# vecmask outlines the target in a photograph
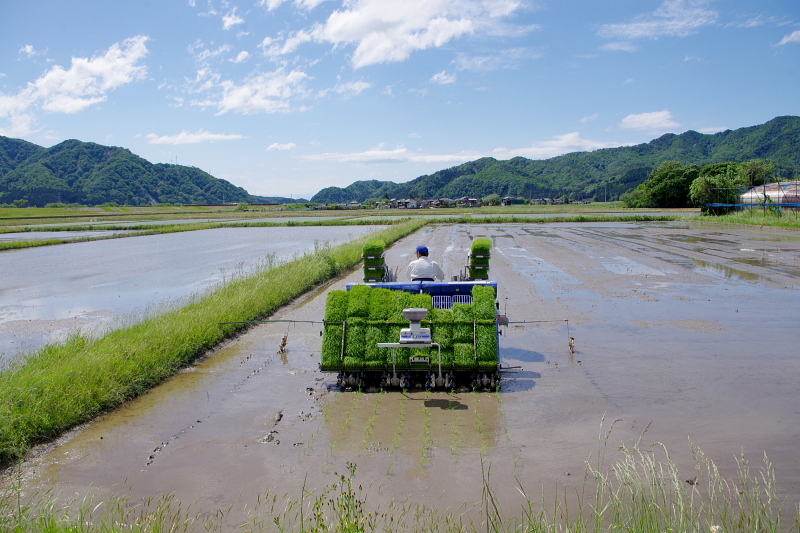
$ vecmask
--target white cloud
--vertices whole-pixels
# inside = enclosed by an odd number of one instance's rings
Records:
[[[358,95],[363,91],[373,86],[369,83],[361,81],[355,81],[342,84],[338,84],[334,89],[334,91],[345,96],[347,98]]]
[[[40,77],[15,95],[7,95],[0,93],[0,118],[7,118],[12,123],[11,131],[18,135],[26,134],[30,129],[33,119],[29,109],[37,107],[45,111],[67,113],[76,113],[90,106],[106,100],[107,92],[120,86],[145,77],[146,68],[138,63],[148,52],[145,44],[149,37],[140,35],[112,45],[103,55],[96,56],[90,59],[73,57],[71,67],[67,70],[59,66],[52,67]]]
[[[286,38],[266,38],[261,45],[267,55],[273,58],[294,52],[300,44],[311,41],[332,43],[336,46],[354,44],[356,48],[350,58],[352,67],[357,69],[369,65],[405,60],[415,51],[444,45],[454,39],[477,32],[486,35],[519,36],[539,27],[529,26],[522,28],[503,25],[502,18],[510,16],[522,7],[523,3],[517,0],[345,0],[342,9],[336,10],[322,23],[318,23],[306,30],[299,31]],[[309,10],[324,0],[295,0],[294,5]],[[272,11],[286,0],[261,0],[258,4]]]
[[[625,41],[614,41],[606,44],[600,47],[601,50],[606,51],[618,51],[635,52],[638,48],[637,46],[629,42]]]
[[[542,50],[533,48],[513,48],[503,50],[494,55],[478,55],[472,56],[465,54],[459,54],[453,62],[458,70],[468,70],[480,72],[487,72],[502,69],[511,69],[518,68],[525,60],[542,58],[544,54]]]
[[[410,138],[422,138],[422,136],[417,132],[413,132],[407,135]]]
[[[274,58],[294,52],[299,46],[314,39],[313,34],[303,30],[294,33],[280,44],[281,38],[274,38],[266,37],[259,46],[263,49],[265,55]]]
[[[294,0],[295,7],[296,6],[306,10],[311,10],[326,0]],[[256,5],[264,7],[269,11],[272,11],[288,0],[259,0]]]
[[[29,44],[24,46],[17,52],[21,55],[24,55],[29,59],[35,56],[40,54],[41,53],[35,51],[34,47]]]
[[[235,58],[228,60],[234,63],[242,63],[248,59],[250,55],[247,51],[241,51]]]
[[[584,123],[595,121],[598,117],[599,119],[599,115],[598,113],[594,113],[594,114],[581,118],[579,122]]]
[[[283,151],[292,149],[296,147],[296,143],[288,143],[284,144],[274,143],[265,150],[270,151]]]
[[[800,43],[800,30],[797,30],[792,33],[783,37],[783,39],[775,46],[781,46],[792,42],[796,42]]]
[[[450,75],[443,71],[434,75],[430,80],[431,83],[435,83],[444,85],[445,84],[450,84],[456,82],[456,75],[454,74]]]
[[[676,36],[681,37],[696,33],[700,28],[716,23],[718,12],[703,7],[708,3],[704,0],[665,0],[653,14],[640,15],[630,22],[613,24],[605,24],[600,27],[598,35],[604,38],[615,39],[624,39],[657,38],[663,36]]]
[[[194,144],[202,142],[226,140],[234,140],[244,138],[241,134],[214,134],[201,129],[196,132],[192,133],[182,130],[179,134],[170,136],[159,136],[153,133],[147,134],[148,143],[153,144],[168,144],[172,145],[189,144]]]
[[[296,70],[286,73],[281,68],[275,71],[252,76],[240,84],[229,80],[213,83],[213,87],[204,87],[212,90],[222,88],[222,95],[192,102],[193,105],[202,107],[211,106],[217,107],[219,115],[229,112],[248,114],[261,112],[268,113],[291,110],[289,100],[294,97],[305,97],[307,93],[304,82],[308,77],[304,72]]]
[[[656,132],[666,132],[671,131],[680,126],[680,124],[674,121],[672,113],[665,109],[661,111],[638,114],[631,114],[622,119],[618,125],[623,129],[630,129],[639,131]]]
[[[236,7],[231,12],[226,15],[222,16],[223,22],[223,29],[228,30],[235,25],[245,22],[244,19],[236,15]]]
[[[506,159],[519,156],[537,159],[549,158],[567,153],[617,147],[624,144],[613,142],[603,142],[580,138],[579,133],[574,132],[554,137],[548,141],[535,142],[531,146],[514,149],[498,148],[489,152],[463,151],[451,154],[427,154],[416,152],[411,152],[403,146],[399,146],[393,150],[385,150],[383,144],[364,152],[348,153],[328,153],[305,156],[305,159],[317,161],[329,161],[341,163],[353,163],[361,165],[393,163],[428,163],[457,164],[489,156],[501,159]]]
[[[233,50],[233,46],[227,44],[219,46],[216,50],[205,49],[205,44],[199,40],[192,44],[186,47],[190,54],[192,54],[197,62],[202,63],[206,63],[208,60],[227,53]]]

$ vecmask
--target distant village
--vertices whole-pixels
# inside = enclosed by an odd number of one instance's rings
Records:
[[[457,199],[446,198],[432,199],[422,199],[418,200],[413,198],[399,199],[394,198],[365,203],[354,201],[348,203],[328,204],[317,205],[313,208],[318,210],[333,209],[356,209],[363,208],[386,209],[412,209],[480,207],[486,205],[501,205],[505,206],[526,204],[535,205],[562,205],[566,203],[563,198],[540,198],[528,200],[520,197],[507,196],[499,199],[499,202],[494,202],[465,196]],[[574,201],[569,203],[590,204],[592,200],[588,199],[581,201]]]

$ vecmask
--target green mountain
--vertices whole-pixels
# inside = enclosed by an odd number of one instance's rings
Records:
[[[128,205],[151,205],[161,203],[188,204],[217,204],[225,202],[239,202],[258,203],[257,199],[243,189],[194,167],[166,164],[153,164],[123,148],[105,146],[73,140],[66,141],[47,149],[25,141],[0,136],[0,203],[10,203],[17,199],[26,199],[31,206],[42,206],[52,202],[75,203],[93,205],[110,202]]]
[[[575,199],[591,198],[597,200],[617,198],[646,180],[651,171],[664,161],[675,160],[685,165],[692,164],[704,165],[727,161],[740,162],[756,158],[769,159],[776,163],[770,179],[795,179],[800,171],[800,117],[786,116],[776,118],[762,125],[708,134],[690,131],[680,134],[666,134],[648,143],[632,146],[573,153],[544,160],[534,160],[518,157],[505,161],[483,158],[399,184],[387,181],[358,181],[344,188],[328,187],[312,197],[311,202],[330,203],[357,201],[362,202],[368,198],[435,198],[484,197],[492,193],[529,198],[570,196]]]

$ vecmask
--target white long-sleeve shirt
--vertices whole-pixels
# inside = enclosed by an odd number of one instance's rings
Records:
[[[406,277],[410,280],[421,278],[437,279],[443,281],[445,277],[444,273],[441,268],[437,263],[432,261],[426,256],[421,256],[421,257],[410,263],[406,270]]]

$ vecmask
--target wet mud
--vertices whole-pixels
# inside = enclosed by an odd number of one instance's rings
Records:
[[[446,225],[427,227],[387,251],[387,264],[405,266],[417,244],[425,243],[449,275],[463,269],[471,239],[484,236],[494,240],[490,276],[498,280],[501,309],[512,321],[500,338],[502,363],[521,368],[505,376],[500,393],[396,392],[374,393],[338,392],[335,375],[319,373],[320,325],[297,322],[261,325],[221,347],[215,354],[148,393],[95,421],[63,444],[28,461],[21,470],[26,494],[45,489],[68,495],[126,496],[138,501],[154,494],[174,493],[176,499],[205,510],[245,508],[266,490],[299,497],[301,488],[320,491],[349,460],[357,465],[356,480],[368,489],[370,506],[400,500],[454,510],[480,501],[485,473],[506,509],[513,512],[521,502],[517,482],[533,495],[577,490],[582,484],[585,461],[597,454],[602,419],[606,429],[616,420],[607,445],[607,459],[613,460],[618,444],[630,445],[645,432],[643,443],[662,442],[689,478],[693,465],[689,440],[716,462],[724,476],[736,474],[736,456],[743,452],[756,467],[766,452],[775,467],[778,490],[791,504],[800,500],[800,372],[798,317],[800,313],[800,243],[790,231],[765,229],[718,229],[682,222],[478,226]],[[326,292],[322,290],[282,309],[274,319],[321,320]],[[361,278],[355,273],[325,288],[340,288]]]

